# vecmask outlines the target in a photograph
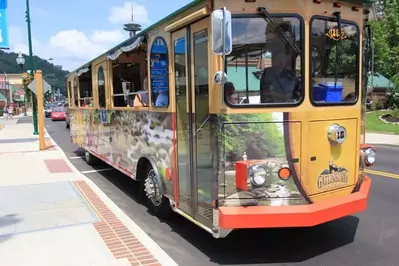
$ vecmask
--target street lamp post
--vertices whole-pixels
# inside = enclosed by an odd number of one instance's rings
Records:
[[[23,66],[25,63],[25,58],[23,57],[21,52],[19,52],[18,57],[16,59],[17,64],[19,65],[21,70],[21,75],[23,72]],[[27,98],[26,91],[24,97],[25,106],[24,111],[25,109],[24,116],[27,116],[27,111],[26,113],[27,107]]]
[[[31,30],[30,11],[29,0],[26,0],[26,18],[28,33],[28,35],[29,57],[30,73],[33,81],[35,68],[34,66],[33,55],[32,47]],[[33,112],[32,116],[33,116],[34,135],[38,135],[39,134],[38,130],[37,111],[37,98],[35,94],[33,92],[32,96]]]

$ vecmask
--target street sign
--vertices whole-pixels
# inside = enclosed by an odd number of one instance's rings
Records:
[[[9,38],[8,20],[7,16],[8,12],[7,7],[7,0],[0,0],[0,49],[10,49]]]
[[[29,89],[35,94],[37,94],[36,81],[37,80],[33,80],[28,86]],[[43,81],[43,94],[47,93],[51,88],[51,87],[44,78]]]

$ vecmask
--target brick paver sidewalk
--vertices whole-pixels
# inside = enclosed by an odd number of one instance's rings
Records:
[[[64,154],[47,134],[46,139],[47,151],[38,151],[38,137],[32,135],[32,124],[8,122],[0,133],[0,265],[32,266],[63,265],[85,266],[92,265],[144,265],[148,266],[163,265],[178,265],[93,183],[73,167]]]

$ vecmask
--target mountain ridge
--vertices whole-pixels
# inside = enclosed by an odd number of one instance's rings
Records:
[[[37,56],[33,56],[34,65],[38,69],[42,70],[44,76],[47,82],[52,86],[59,89],[62,94],[66,97],[66,80],[65,76],[70,72],[62,69],[62,66],[55,65],[47,60],[41,58]],[[0,74],[4,73],[11,74],[22,73],[20,66],[16,63],[16,59],[19,54],[12,52],[7,52],[0,50]],[[30,67],[27,54],[23,54],[25,59],[25,63],[23,67],[23,71],[26,72]]]

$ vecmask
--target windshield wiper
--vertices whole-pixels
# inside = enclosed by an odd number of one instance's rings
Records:
[[[301,51],[293,41],[288,37],[284,31],[273,18],[270,14],[265,7],[258,7],[257,10],[259,12],[263,15],[263,18],[273,25],[279,34],[280,38],[284,41],[283,42],[287,44],[288,43],[295,52],[299,54],[301,53]]]
[[[338,43],[336,47],[336,59],[334,72],[334,89],[336,89],[338,78],[338,63],[341,67],[341,44],[342,32],[341,17],[341,13],[339,12],[334,12],[333,14],[336,18],[337,19],[338,35]]]

